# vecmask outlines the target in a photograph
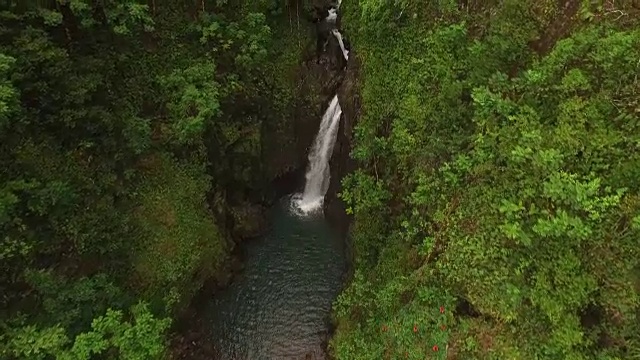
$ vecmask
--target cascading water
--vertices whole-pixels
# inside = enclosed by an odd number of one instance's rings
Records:
[[[340,44],[340,48],[342,51],[342,55],[344,55],[344,59],[348,61],[349,59],[349,52],[344,46],[344,42],[342,39],[342,35],[338,29],[334,29],[330,31]],[[338,5],[334,8],[329,9],[329,13],[326,18],[327,23],[335,25],[338,19],[338,8],[340,8],[340,2],[338,2]]]
[[[328,189],[330,180],[329,161],[331,157],[336,140],[340,117],[342,113],[337,94],[335,95],[324,114],[321,122],[320,127],[311,150],[308,157],[309,161],[309,166],[306,175],[306,181],[303,193],[294,196],[293,202],[297,209],[304,214],[308,214],[322,209],[324,197]]]
[[[337,6],[332,8],[328,10],[328,15],[326,18],[327,23],[333,24],[335,26],[338,16],[337,12],[340,6],[341,2],[342,1],[338,1]],[[348,62],[348,51],[346,50],[342,36],[338,29],[334,29],[330,31],[338,41],[344,57]]]
[[[348,50],[346,50],[342,37],[341,33],[336,29],[335,29],[333,30],[332,31],[333,35],[335,36],[338,41],[344,57],[348,62]]]
[[[328,16],[326,17],[326,21],[329,23],[335,23],[337,19],[337,9],[333,8],[330,8],[328,12]]]
[[[229,360],[233,359],[270,360],[328,359],[326,352],[326,342],[331,332],[327,326],[332,304],[340,291],[345,267],[344,243],[323,218],[309,215],[322,213],[324,198],[330,184],[330,173],[329,164],[337,138],[342,110],[336,94],[329,104],[322,118],[318,132],[309,152],[304,191],[275,205],[269,214],[270,231],[262,238],[243,245],[246,261],[244,271],[236,277],[229,287],[216,296],[211,303],[208,318],[211,324],[210,336],[216,350],[216,359]],[[333,35],[338,40],[344,58],[349,59],[341,33],[336,28],[337,12],[342,1],[338,0],[323,21],[321,42]],[[340,55],[331,51],[340,64],[344,65]],[[339,71],[344,71],[347,67],[343,66]]]
[[[336,94],[330,103],[322,119],[321,125],[309,155],[309,167],[306,174],[306,180],[304,192],[293,196],[293,204],[296,211],[304,215],[315,212],[322,209],[324,197],[328,189],[330,180],[329,161],[331,157],[337,134],[339,121],[342,111]],[[341,1],[339,0],[336,6],[328,10],[328,14],[324,21],[335,26],[337,19],[337,11],[340,7]],[[335,28],[330,32],[338,41],[344,58],[348,61],[348,51],[345,46],[341,33]]]

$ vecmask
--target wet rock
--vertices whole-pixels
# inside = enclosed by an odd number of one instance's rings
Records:
[[[316,135],[323,113],[331,99],[335,94],[342,80],[342,72],[337,69],[336,60],[332,60],[334,49],[332,40],[322,55],[318,64],[315,52],[311,49],[304,53],[301,62],[295,70],[296,78],[293,84],[296,103],[290,114],[283,114],[290,118],[290,128],[276,129],[264,136],[268,141],[265,160],[268,164],[268,176],[274,179],[285,177],[289,174],[306,168],[308,150]]]
[[[239,239],[253,238],[262,235],[267,227],[267,222],[265,218],[265,208],[260,205],[251,204],[247,202],[243,202],[242,204],[231,207],[231,213],[233,220],[233,224],[232,231],[234,238]]]
[[[214,360],[219,359],[215,350],[209,341],[204,337],[202,332],[197,330],[193,331],[190,331],[183,334],[177,334],[170,339],[171,351],[170,358],[176,360]]]
[[[342,234],[346,236],[350,220],[345,211],[345,205],[342,200],[337,197],[342,188],[341,181],[346,174],[355,170],[356,164],[350,157],[351,147],[353,139],[353,130],[360,116],[361,110],[361,104],[359,90],[359,65],[358,58],[356,53],[352,53],[349,59],[348,65],[340,86],[337,90],[338,97],[343,111],[343,115],[341,121],[333,154],[330,162],[331,182],[325,198],[325,214],[327,218]]]

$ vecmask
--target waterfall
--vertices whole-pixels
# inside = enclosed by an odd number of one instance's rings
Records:
[[[326,22],[335,24],[337,19],[337,10],[336,8],[332,8],[330,10],[329,8],[327,19],[326,17]]]
[[[330,181],[329,161],[333,152],[339,126],[339,121],[342,111],[336,94],[330,103],[323,116],[319,129],[308,157],[309,162],[309,166],[306,173],[306,180],[304,192],[294,196],[294,203],[299,211],[306,214],[322,209],[324,197],[328,189]]]
[[[335,36],[338,41],[344,57],[348,62],[348,52],[345,47],[344,44],[341,33],[336,29],[332,30],[333,35]]]
[[[322,210],[325,195],[330,185],[330,176],[329,161],[333,153],[333,149],[336,141],[340,118],[342,113],[337,94],[336,94],[331,101],[322,118],[320,127],[308,156],[309,164],[305,175],[306,179],[304,190],[302,193],[295,194],[292,198],[292,209],[300,215],[305,215],[317,212]],[[337,5],[328,10],[328,14],[325,21],[334,27],[331,31],[332,35],[338,40],[344,58],[348,61],[348,51],[345,47],[344,41],[341,33],[335,28],[338,15],[338,10],[341,4],[341,0],[337,0]]]
[[[344,57],[348,62],[348,52],[345,47],[341,33],[336,29],[335,28],[331,31],[338,41]],[[340,5],[340,1],[339,1],[336,7],[329,9],[328,14],[326,18],[327,23],[334,24],[334,26],[337,20],[337,11]]]

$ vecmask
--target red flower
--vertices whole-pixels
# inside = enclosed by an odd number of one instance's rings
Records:
[[[418,327],[416,323],[413,328],[413,332],[416,333],[418,331]]]
[[[440,306],[440,312],[441,314],[445,312],[445,310],[444,306]]]
[[[443,332],[446,328],[446,324],[445,326],[444,324],[440,326],[440,328]]]
[[[438,347],[437,345],[434,345],[432,348],[433,351],[436,352],[437,352],[439,348]]]

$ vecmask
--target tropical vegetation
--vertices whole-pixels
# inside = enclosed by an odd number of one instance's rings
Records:
[[[293,144],[292,117],[285,110],[294,107],[292,75],[303,47],[297,39],[306,34],[288,22],[290,8],[273,1],[68,0],[0,2],[0,251],[0,359],[158,359],[167,356],[167,334],[172,324],[207,279],[224,276],[224,267],[239,231],[246,229],[248,207],[269,197],[269,182],[295,165],[292,161],[271,161],[272,155],[288,149]]]
[[[344,179],[342,196],[355,220],[351,233],[355,256],[353,279],[334,305],[338,328],[330,346],[338,359],[640,359],[640,259],[638,251],[640,231],[640,141],[640,32],[638,3],[627,1],[463,1],[345,1],[343,23],[350,33],[361,68],[362,117],[358,120],[352,152],[360,167]]]

